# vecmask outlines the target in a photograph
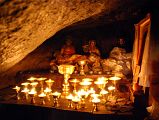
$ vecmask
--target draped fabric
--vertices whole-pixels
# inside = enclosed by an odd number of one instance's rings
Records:
[[[141,69],[139,76],[139,85],[145,87],[150,87],[149,78],[149,70],[148,72],[149,66],[148,67],[149,63],[150,51],[150,26],[149,24],[148,31],[146,37],[144,48],[142,60]]]
[[[133,47],[133,51],[132,64],[133,78],[133,83],[137,83],[138,77],[140,66],[138,66],[138,48],[139,50],[138,46],[139,44],[138,37],[139,31],[138,33],[139,29],[138,31],[138,25],[135,25],[135,38]]]
[[[148,55],[149,50],[150,34],[150,16],[148,15],[147,17],[142,20],[137,24],[135,26],[135,38],[133,48],[133,56],[132,61],[133,77],[133,83],[136,84],[134,83],[139,83],[140,85],[145,87],[149,86],[148,81],[147,70],[146,70],[148,66],[147,65],[148,58],[149,56],[148,57],[149,53]],[[146,37],[143,36],[146,35]]]

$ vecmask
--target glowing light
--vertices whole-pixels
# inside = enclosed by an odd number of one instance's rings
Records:
[[[115,90],[115,87],[114,86],[110,86],[109,85],[108,90],[113,91],[111,90]]]

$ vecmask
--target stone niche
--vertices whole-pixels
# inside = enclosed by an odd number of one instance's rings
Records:
[[[141,20],[147,14],[148,10],[148,0],[138,0],[140,1],[129,0],[125,1],[121,0],[79,0],[45,0],[31,1],[15,0],[9,1],[1,0],[0,3],[0,58],[1,56],[0,63],[0,89],[16,83],[16,78],[19,73],[25,71],[41,71],[50,69],[49,63],[55,50],[59,50],[64,43],[67,35],[71,36],[78,53],[82,53],[82,44],[86,41],[92,39],[96,40],[98,48],[101,50],[102,56],[104,58],[108,57],[110,51],[114,46],[118,46],[118,42],[119,38],[124,38],[126,45],[126,50],[131,53],[134,36],[134,24]]]

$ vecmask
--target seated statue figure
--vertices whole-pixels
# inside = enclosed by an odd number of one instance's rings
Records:
[[[71,39],[67,39],[65,45],[63,45],[63,47],[61,49],[61,55],[64,57],[69,57],[73,55],[74,53],[75,55],[75,49],[72,43],[72,40]]]
[[[59,54],[56,56],[57,62],[59,64],[71,63],[72,62],[70,58],[73,57],[71,56],[75,54],[75,49],[72,43],[72,40],[67,38],[66,42],[65,43],[62,47]]]
[[[100,56],[96,55],[98,54],[92,53],[91,53],[88,58],[88,66],[89,70],[93,72],[95,74],[101,74],[102,73],[102,69]]]
[[[84,52],[91,54],[92,53],[97,55],[100,56],[100,52],[98,48],[97,49],[95,40],[90,40],[88,45],[85,45],[83,46]]]
[[[73,46],[71,38],[68,37],[66,41],[65,45],[63,45],[60,51],[61,52],[57,54],[56,57],[57,64],[75,64],[80,58],[81,60],[81,56],[83,59],[84,56],[77,54],[76,53],[74,45]]]

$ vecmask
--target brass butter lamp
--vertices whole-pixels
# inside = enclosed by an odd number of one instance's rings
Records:
[[[19,91],[20,91],[20,87],[18,86],[16,86],[12,89],[16,90],[16,96],[17,100],[20,100]]]
[[[34,89],[30,89],[32,90],[27,93],[30,95],[31,99],[31,104],[35,104],[35,96],[37,93],[37,91],[33,88]]]
[[[61,94],[62,93],[55,91],[57,92],[53,92],[51,95],[53,96],[53,107],[58,107],[59,105],[58,100]]]
[[[68,108],[73,108],[72,102],[73,96],[72,94],[69,94],[66,98],[69,102]]]
[[[31,77],[27,79],[28,81],[33,82],[38,78],[35,77]]]
[[[70,82],[73,87],[73,93],[75,93],[76,95],[77,91],[77,85],[80,81],[79,80],[75,78],[75,79],[70,80]]]
[[[93,111],[95,112],[99,111],[98,106],[99,102],[100,104],[100,100],[96,95],[95,96],[94,95],[92,100],[93,106]]]
[[[69,79],[71,74],[74,72],[75,66],[71,65],[63,64],[64,65],[59,65],[58,68],[59,73],[64,75],[64,79],[62,91],[62,94],[65,98],[69,93],[69,84],[68,79]]]
[[[110,77],[109,80],[113,81],[116,88],[117,81],[121,80],[121,78],[116,76],[112,76],[114,77]]]
[[[85,75],[84,68],[85,63],[86,65],[86,60],[82,60],[77,63],[80,65],[80,75]]]
[[[54,82],[54,80],[50,79],[45,81],[49,89],[52,89],[52,86]]]
[[[93,83],[95,84],[99,87],[97,88],[101,88],[99,89],[104,90],[105,86],[108,81],[108,78],[104,77],[101,77],[97,78],[97,80]]]
[[[42,93],[37,96],[41,99],[42,102],[42,105],[45,105],[45,99],[46,95],[43,91]]]
[[[48,78],[42,77],[36,79],[40,82],[41,86],[41,94],[44,90],[44,81]]]

